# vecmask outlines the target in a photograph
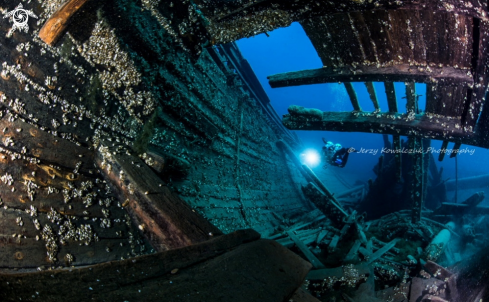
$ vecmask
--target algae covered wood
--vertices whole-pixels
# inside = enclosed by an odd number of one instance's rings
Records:
[[[5,300],[13,297],[17,299],[28,300],[34,296],[44,301],[84,301],[88,299],[113,301],[122,299],[133,300],[153,300],[171,297],[184,296],[186,301],[212,301],[219,297],[226,301],[259,301],[263,299],[267,301],[283,301],[284,297],[291,297],[304,280],[311,265],[275,242],[267,240],[256,240],[260,237],[255,231],[247,230],[218,237],[206,242],[183,248],[121,261],[115,261],[87,267],[28,273],[0,274],[1,286],[1,295]]]
[[[44,25],[41,29],[39,33],[39,37],[46,43],[51,46],[55,44],[62,36],[66,30],[72,18],[89,0],[67,0],[63,5],[59,7],[57,11],[46,21]]]
[[[291,106],[289,109],[289,114],[284,115],[283,122],[286,127],[292,130],[312,130],[379,133],[397,135],[405,135],[434,138],[437,139],[450,138],[453,140],[469,140],[474,134],[468,134],[461,129],[461,124],[460,119],[438,116],[427,114],[417,114],[409,116],[405,114],[383,113],[366,113],[344,112],[323,112],[321,117],[319,114],[310,115],[307,111],[308,110],[298,106]]]
[[[417,82],[421,83],[440,82],[447,84],[458,85],[469,85],[473,84],[473,78],[467,75],[466,71],[450,67],[433,67],[433,72],[421,71],[417,68],[409,65],[393,65],[395,66],[382,67],[368,66],[358,67],[354,70],[347,68],[337,68],[325,67],[318,69],[298,71],[272,75],[268,77],[271,88],[295,86],[325,83],[346,82],[382,82],[386,81],[401,82]]]
[[[96,162],[105,177],[114,187],[120,199],[124,201],[124,205],[135,222],[148,238],[155,249],[159,251],[181,247],[204,241],[214,236],[223,234],[217,228],[196,212],[178,196],[170,191],[167,187],[162,185],[161,179],[139,158],[125,154],[119,154],[106,146],[100,146],[97,155]]]

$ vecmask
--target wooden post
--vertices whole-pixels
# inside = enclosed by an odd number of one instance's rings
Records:
[[[360,107],[356,93],[351,83],[352,82],[344,82],[344,85],[350,98],[350,100],[355,111],[362,111],[361,107]]]
[[[64,34],[73,16],[83,7],[87,0],[69,0],[62,5],[46,22],[39,32],[39,37],[46,43],[51,46],[55,44]]]
[[[396,166],[396,177],[397,181],[400,181],[402,178],[402,157],[400,152],[401,148],[401,143],[400,136],[398,135],[393,135],[393,147],[396,152],[394,156],[395,156]]]
[[[442,142],[441,151],[438,158],[439,161],[443,161],[444,158],[446,153],[446,150],[448,146],[449,141],[445,140]]]
[[[450,156],[450,158],[456,157],[461,146],[461,143],[457,142],[458,143],[455,143],[451,153]]]
[[[389,112],[398,112],[398,109],[396,95],[394,86],[393,82],[386,82],[388,81],[384,82],[385,90],[387,97]]]
[[[421,212],[423,204],[423,190],[424,185],[423,180],[424,166],[423,162],[424,158],[424,154],[422,153],[423,147],[422,138],[410,138],[410,149],[414,150],[414,153],[410,156],[412,156],[413,168],[412,187],[411,191],[412,201],[412,214],[411,218],[412,223],[418,223],[421,219]]]
[[[365,82],[365,84],[371,100],[372,100],[374,107],[376,111],[380,111],[380,108],[376,94],[375,88],[372,82]]]
[[[407,98],[406,111],[409,112],[416,112],[416,100],[415,83],[413,82],[407,82],[405,83],[406,89],[406,100]]]

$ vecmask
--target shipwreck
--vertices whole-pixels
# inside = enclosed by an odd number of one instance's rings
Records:
[[[316,1],[304,0],[140,0],[32,0],[0,1],[0,29],[0,264],[0,300],[5,301],[400,301],[488,301],[489,208],[482,205],[487,176],[447,181],[435,163],[456,155],[463,144],[489,148],[489,107],[487,98],[489,58],[489,10],[487,1],[381,0]],[[272,88],[340,82],[348,92],[351,112],[325,112],[295,104],[285,116],[279,118],[251,67],[233,42],[299,22],[312,42],[324,67],[268,76]],[[375,169],[378,177],[365,186],[347,187],[338,195],[330,190],[335,185],[299,161],[301,141],[292,130],[321,130],[383,134],[385,146],[395,150],[429,148],[431,140],[443,140],[441,155],[396,152],[381,157]],[[376,111],[362,111],[353,82],[364,83]],[[452,202],[445,195],[464,184],[475,189],[470,198]],[[405,82],[406,113],[400,113],[394,82]],[[420,108],[414,83],[427,84],[426,109]],[[385,92],[389,108],[380,108],[377,95]],[[377,91],[373,83],[381,82],[386,90]]]

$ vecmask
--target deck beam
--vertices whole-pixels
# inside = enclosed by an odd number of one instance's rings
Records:
[[[270,86],[274,88],[315,84],[345,82],[383,82],[387,81],[394,82],[438,83],[458,85],[472,85],[474,81],[472,77],[467,75],[467,71],[450,67],[432,67],[430,71],[406,64],[383,67],[379,68],[375,66],[361,66],[354,68],[334,68],[328,67],[277,74],[268,76]]]

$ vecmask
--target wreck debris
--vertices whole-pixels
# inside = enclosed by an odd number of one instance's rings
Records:
[[[39,33],[39,37],[46,43],[51,46],[55,44],[65,32],[73,15],[77,13],[84,5],[88,0],[67,0],[66,3],[59,7],[57,11],[46,21],[44,25],[41,29]]]
[[[436,261],[438,258],[444,251],[451,238],[451,232],[447,229],[453,229],[456,223],[450,222],[444,225],[446,228],[440,231],[433,239],[427,247],[425,251],[426,256],[427,260]]]

